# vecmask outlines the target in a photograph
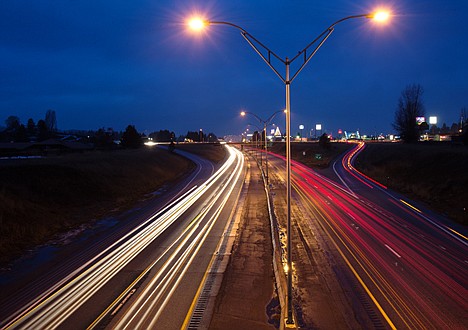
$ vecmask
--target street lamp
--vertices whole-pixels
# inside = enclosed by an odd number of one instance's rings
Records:
[[[358,15],[348,16],[336,21],[332,24],[302,50],[297,53],[291,60],[288,56],[284,59],[279,56],[240,26],[229,22],[217,21],[211,21],[198,18],[191,19],[188,23],[189,27],[193,30],[199,31],[211,25],[225,25],[236,28],[240,31],[241,35],[253,49],[274,72],[278,76],[285,86],[286,116],[286,161],[287,183],[287,281],[287,324],[294,324],[292,316],[292,273],[291,250],[291,161],[290,124],[291,120],[290,97],[290,86],[293,81],[325,42],[334,30],[335,26],[340,23],[347,20],[357,18],[364,18],[371,19],[378,22],[386,22],[390,17],[390,13],[385,11],[379,11],[377,12]],[[272,56],[285,65],[285,77],[278,71],[271,62]],[[302,63],[295,73],[290,74],[290,64],[300,57],[302,58]],[[318,43],[312,51],[308,53],[309,48]]]
[[[267,127],[273,119],[277,114],[282,112],[286,113],[286,110],[279,110],[275,112],[266,120],[264,120],[257,115],[251,112],[245,111],[240,112],[241,116],[245,116],[249,114],[253,116],[262,124],[263,124],[263,131],[264,145],[266,161],[265,160],[266,166],[266,172],[265,177],[266,175],[267,184],[269,183],[268,172],[268,161],[267,140],[267,130],[266,132]]]
[[[252,136],[251,143],[253,139],[254,141],[255,139],[255,158],[258,165],[258,149],[259,145],[258,136],[261,134],[262,128],[261,128],[254,124],[250,124],[249,122],[248,126],[252,126],[256,128],[257,130],[252,133]],[[261,152],[260,165],[262,167],[263,157]],[[247,132],[249,129],[250,128],[247,128]]]

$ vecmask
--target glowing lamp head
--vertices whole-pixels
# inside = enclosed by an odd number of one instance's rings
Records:
[[[378,22],[383,22],[388,21],[390,17],[390,13],[387,11],[377,11],[372,15],[372,19]]]
[[[245,110],[244,112],[243,110],[240,114],[242,115],[240,116],[245,116],[246,114]]]
[[[207,23],[207,22],[199,18],[193,18],[188,21],[188,25],[190,29],[196,31],[200,31],[206,27]]]

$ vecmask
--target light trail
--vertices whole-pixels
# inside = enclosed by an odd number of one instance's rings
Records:
[[[387,190],[387,187],[372,179],[356,169],[353,165],[356,158],[365,148],[365,142],[360,142],[356,147],[351,150],[344,156],[342,161],[343,167],[348,173],[367,186],[374,185],[374,187],[378,188],[392,199],[398,201],[406,206],[410,209],[418,213],[423,219],[439,229],[450,235],[461,243],[468,247],[468,238],[448,226],[441,224],[427,216],[423,214],[420,210],[409,203],[396,196],[390,191]],[[343,181],[342,177],[335,171],[341,181]],[[367,179],[368,182],[363,182]]]
[[[431,328],[463,328],[468,308],[467,293],[468,281],[466,275],[468,270],[466,260],[467,251],[465,242],[441,225],[432,227],[432,222],[425,221],[424,211],[417,212],[397,199],[391,199],[391,203],[387,203],[389,192],[383,185],[375,185],[373,191],[377,204],[333,183],[301,164],[294,162],[292,179],[298,205],[302,213],[311,214],[310,218],[296,219],[298,225],[322,228],[348,267],[390,328],[397,327],[420,329]],[[374,183],[354,172],[350,176],[370,189]],[[349,170],[353,172],[352,161],[348,159],[341,163]],[[356,152],[349,152],[346,157],[356,156]],[[316,219],[317,223],[312,223],[310,219]],[[391,207],[398,204],[398,208]]]
[[[170,255],[166,262],[165,267],[161,268],[135,300],[132,305],[124,315],[113,327],[117,329],[154,328],[160,315],[188,269],[191,265],[196,255],[207,238],[211,230],[218,219],[226,204],[236,183],[239,179],[243,166],[243,159],[241,156],[242,161],[237,164],[237,166],[226,181],[216,193],[211,201],[199,215],[191,224],[192,228],[190,231],[185,231],[179,236],[177,249]],[[167,269],[169,264],[173,264],[170,269]],[[162,280],[160,279],[165,272],[166,274]]]
[[[56,328],[75,312],[91,297],[95,294],[111,279],[117,274],[136,256],[164,232],[201,198],[212,198],[211,206],[220,194],[238,178],[242,169],[243,157],[240,152],[231,147],[227,147],[229,154],[227,161],[201,186],[193,188],[159,212],[150,217],[140,225],[106,249],[101,253],[41,295],[15,314],[1,329],[51,329]],[[195,223],[188,227],[195,228]],[[228,180],[224,179],[228,173]]]

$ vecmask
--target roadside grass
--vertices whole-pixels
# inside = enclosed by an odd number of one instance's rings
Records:
[[[199,156],[207,159],[217,164],[224,160],[226,156],[226,149],[223,145],[215,143],[183,143],[179,144],[175,144],[175,150],[179,149],[188,152],[192,153]]]
[[[464,225],[468,225],[468,148],[442,143],[425,143],[411,144],[389,143],[370,143],[358,157],[355,166],[362,172],[392,189],[408,196],[413,199],[422,201],[438,212],[445,214],[455,221]]]
[[[151,149],[143,148],[136,150],[127,150],[103,152],[98,151],[81,154],[74,154],[38,159],[1,160],[0,165],[0,264],[4,264],[27,249],[46,242],[57,234],[106,215],[113,211],[122,210],[131,207],[134,203],[167,184],[177,181],[194,169],[194,163],[176,154],[157,148]]]

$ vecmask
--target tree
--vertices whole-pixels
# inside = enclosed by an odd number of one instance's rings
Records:
[[[203,139],[203,133],[202,131],[196,132],[198,131],[188,131],[185,137],[187,139],[193,141],[201,142]]]
[[[111,149],[115,146],[114,142],[114,138],[113,134],[114,134],[113,130],[105,130],[104,128],[100,128],[94,135],[92,139],[93,143],[95,144],[96,148],[103,149]]]
[[[415,142],[419,140],[420,132],[419,127],[416,121],[416,117],[425,117],[425,108],[422,100],[423,88],[418,84],[411,85],[408,85],[402,92],[398,102],[398,107],[395,113],[395,119],[393,126],[404,142]]]
[[[330,149],[331,146],[330,139],[326,133],[324,133],[320,136],[319,141],[319,146],[325,149]]]
[[[49,132],[55,132],[57,131],[57,127],[56,114],[54,110],[50,110],[49,108],[46,113],[45,122]]]
[[[27,142],[29,141],[26,128],[22,123],[16,130],[15,135],[15,142]]]
[[[45,121],[41,119],[37,123],[38,137],[38,141],[42,141],[48,139],[49,137],[49,132],[46,125]]]
[[[27,122],[27,131],[28,135],[32,136],[35,135],[36,130],[36,126],[33,119],[31,118],[29,118]]]
[[[19,117],[15,116],[9,116],[5,121],[6,126],[7,130],[16,130],[20,125],[20,121]]]
[[[161,130],[158,132],[154,132],[150,134],[149,133],[149,137],[158,142],[168,142],[173,141],[175,137],[175,133],[168,130]]]
[[[143,143],[141,136],[136,129],[134,125],[128,125],[125,131],[122,136],[121,144],[123,147],[130,148],[136,148],[140,147]]]

